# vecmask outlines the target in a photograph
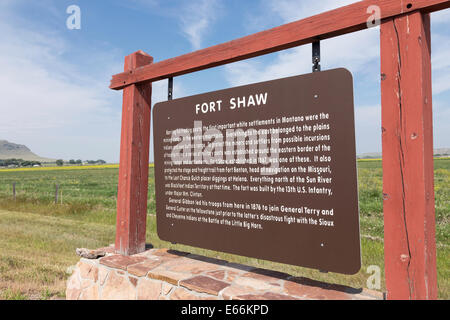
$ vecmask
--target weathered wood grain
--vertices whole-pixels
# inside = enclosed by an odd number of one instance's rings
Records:
[[[429,15],[417,12],[383,22],[381,26],[381,63],[383,172],[385,259],[385,271],[387,294],[388,299],[437,299],[434,192],[433,161],[432,101],[431,80],[430,23]]]
[[[123,91],[123,101],[120,158],[117,209],[116,237],[115,246],[117,252],[126,255],[136,254],[145,250],[146,216],[147,210],[148,172],[150,133],[151,99],[151,83],[127,86]],[[125,70],[132,70],[140,66],[147,65],[153,63],[153,58],[142,52],[142,50],[125,57]]]

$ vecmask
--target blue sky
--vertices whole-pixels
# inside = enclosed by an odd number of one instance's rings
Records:
[[[111,76],[122,71],[124,56],[138,50],[143,50],[159,61],[260,31],[354,2],[354,0],[326,0],[313,2],[308,0],[194,0],[188,1],[164,0],[0,0],[0,107],[0,138],[25,145],[41,156],[68,159],[104,159],[110,162],[118,162],[120,141],[121,93],[108,89]],[[379,29],[373,28],[322,42],[322,67],[326,69],[338,67],[348,68],[354,74],[357,153],[381,151],[380,129],[381,125],[380,100]],[[175,78],[174,92],[175,98],[251,83],[311,72],[311,45],[300,47]],[[434,111],[434,147],[450,147],[450,10],[432,14],[433,105]],[[74,4],[81,8],[81,30],[70,30],[66,27],[67,7]],[[165,100],[167,96],[167,81],[154,82],[153,103]]]

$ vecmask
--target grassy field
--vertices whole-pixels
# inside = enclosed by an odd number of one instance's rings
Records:
[[[98,248],[114,242],[116,204],[118,171],[117,167],[75,168],[66,167],[55,170],[48,168],[44,170],[0,170],[0,255],[0,299],[46,299],[64,297],[65,282],[69,275],[66,270],[79,260],[73,251],[78,247]],[[154,183],[153,169],[150,169],[149,180],[148,215],[148,241],[156,247],[168,247],[255,266],[286,272],[295,275],[308,277],[313,279],[359,287],[366,287],[366,281],[369,275],[366,271],[368,266],[377,265],[384,270],[382,195],[382,176],[381,161],[358,161],[358,172],[360,207],[362,259],[363,266],[358,274],[351,276],[329,273],[325,274],[314,270],[243,257],[180,245],[173,245],[159,240],[156,234]],[[436,230],[438,249],[438,279],[439,299],[450,299],[450,254],[449,245],[450,225],[449,221],[450,207],[449,191],[450,169],[450,158],[435,161]],[[55,204],[55,184],[59,184],[58,204]],[[13,198],[12,186],[15,181],[16,187],[16,199]]]

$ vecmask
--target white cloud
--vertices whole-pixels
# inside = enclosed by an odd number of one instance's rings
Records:
[[[0,103],[0,137],[14,142],[26,144],[35,152],[43,156],[68,159],[73,158],[92,159],[103,158],[109,161],[117,162],[119,158],[122,92],[109,90],[108,85],[112,74],[119,72],[123,69],[122,58],[116,59],[104,52],[89,51],[91,60],[100,60],[103,67],[95,73],[84,73],[62,56],[70,49],[70,45],[60,36],[27,31],[1,22],[0,27],[1,31],[0,54],[0,95],[2,99]],[[167,80],[153,83],[152,103],[156,103],[167,99]],[[176,83],[174,88],[177,95],[184,93],[181,84]]]
[[[126,1],[120,1],[119,5],[129,9],[149,11],[153,15],[159,15],[165,18],[175,19],[179,25],[181,35],[188,40],[193,50],[199,50],[203,45],[204,40],[211,31],[212,26],[221,15],[223,9],[222,0],[197,0],[172,2],[159,0],[130,0]]]
[[[63,158],[75,157],[80,158],[103,158],[114,160],[116,151],[114,147],[120,134],[117,130],[120,125],[120,95],[107,89],[112,69],[118,70],[119,63],[114,54],[96,51],[95,47],[89,49],[90,58],[100,60],[106,66],[87,74],[79,70],[80,66],[65,58],[73,48],[71,43],[67,42],[63,36],[42,26],[38,29],[32,28],[17,16],[11,7],[3,7],[0,22],[0,79],[0,137],[17,143],[27,144],[34,152],[46,157]]]
[[[194,0],[196,1],[191,1],[186,5],[180,9],[180,13],[179,17],[183,34],[189,41],[194,50],[200,49],[204,38],[210,30],[211,26],[216,20],[220,13],[220,5],[218,0]]]
[[[245,14],[245,23],[242,27],[250,33],[258,32],[272,27],[302,19],[347,5],[356,2],[355,0],[322,0],[318,1],[302,0],[260,0],[260,5],[254,7],[251,13]]]
[[[379,69],[369,74],[369,71],[373,71],[374,63],[379,57],[379,34],[377,29],[373,28],[365,31],[326,40],[321,42],[321,62],[323,69],[327,69],[339,67],[346,67],[353,73],[358,73],[369,76],[373,80],[378,81]],[[262,59],[254,59],[227,65],[225,69],[227,81],[232,85],[240,85],[290,76],[311,72],[312,68],[311,45],[307,45],[283,51],[275,55],[272,61],[268,64],[262,62]]]
[[[277,55],[274,62],[268,65],[264,64],[264,61],[258,59],[248,60],[231,64],[225,66],[226,78],[229,83],[233,86],[243,85],[251,83],[270,80],[310,72],[312,67],[311,60],[311,48],[308,46],[304,46],[282,52]]]
[[[9,6],[2,2],[0,16],[0,97],[0,139],[27,145],[34,152],[45,157],[69,159],[71,158],[94,159],[102,158],[108,161],[117,162],[119,158],[122,100],[122,92],[110,90],[108,86],[112,75],[123,70],[123,52],[106,44],[88,47],[78,46],[68,40],[71,31],[64,29],[58,32],[49,29],[46,24],[41,23],[36,27],[26,23],[16,11],[15,2]],[[167,99],[167,80],[153,83],[152,104]],[[183,95],[184,91],[180,82],[175,82],[175,96]]]
[[[354,73],[359,73],[367,75],[376,81],[379,77],[379,70],[373,75],[369,75],[369,70],[373,71],[373,62],[379,58],[379,28],[372,28],[367,30],[346,35],[321,41],[321,50],[322,68],[327,69],[344,66]],[[227,80],[233,85],[238,85],[261,81],[311,72],[312,65],[311,56],[311,45],[306,45],[277,53],[269,64],[254,59],[229,65],[225,68]],[[354,2],[353,0],[331,0],[314,2],[298,0],[272,0],[263,2],[269,8],[268,12],[278,14],[284,24],[296,20],[339,7]]]
[[[279,15],[283,22],[286,23],[305,18],[327,11],[341,7],[355,2],[355,0],[326,0],[316,1],[294,0],[268,0],[263,2],[267,6],[271,13],[273,12]]]

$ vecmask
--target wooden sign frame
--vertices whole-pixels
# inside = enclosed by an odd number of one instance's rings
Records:
[[[228,42],[153,64],[153,58],[140,51],[125,57],[125,71],[112,77],[110,88],[116,90],[123,89],[123,106],[116,235],[116,251],[128,255],[145,250],[145,242],[151,97],[151,82],[205,69],[357,31],[368,28],[367,22],[370,18],[369,7],[375,5],[380,8],[381,74],[383,172],[384,223],[385,233],[385,276],[388,299],[437,299],[437,289],[435,226],[432,115],[430,13],[450,7],[450,0],[412,0],[408,1],[390,0],[363,0],[350,5]]]

